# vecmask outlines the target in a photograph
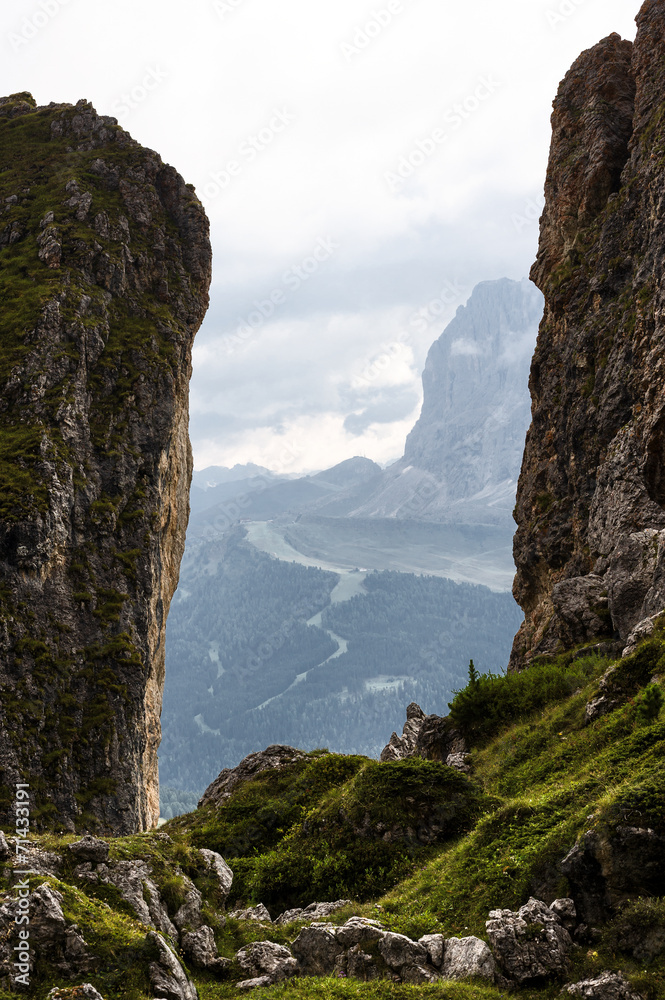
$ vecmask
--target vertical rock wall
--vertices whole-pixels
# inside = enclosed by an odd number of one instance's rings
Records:
[[[0,823],[7,819],[16,780],[30,784],[32,816],[36,825],[125,833],[152,827],[158,818],[157,754],[164,669],[164,628],[184,546],[192,463],[188,432],[188,389],[193,339],[207,308],[212,259],[206,217],[191,187],[153,151],[142,148],[110,118],[99,117],[87,102],[37,108],[29,94],[0,99],[0,628]]]
[[[665,243],[665,5],[661,0],[647,0],[638,16],[638,35],[634,45],[613,34],[580,56],[558,89],[552,117],[553,137],[545,190],[546,206],[541,221],[540,248],[531,276],[546,296],[545,312],[531,369],[532,417],[518,491],[514,553],[517,566],[514,594],[525,612],[525,621],[515,641],[511,665],[517,670],[537,655],[604,638],[623,639],[638,620],[665,607],[665,290],[663,282]]]

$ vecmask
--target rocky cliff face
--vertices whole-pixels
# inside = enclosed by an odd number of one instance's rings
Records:
[[[635,623],[665,606],[665,338],[663,270],[665,259],[665,4],[657,0],[646,0],[638,16],[638,33],[634,45],[614,34],[581,55],[559,87],[552,118],[553,135],[538,256],[531,275],[545,294],[546,308],[531,369],[532,419],[518,491],[515,595],[527,619],[515,641],[511,666],[517,669],[534,656],[606,636],[625,639]]]
[[[92,827],[119,833],[150,828],[158,817],[157,753],[164,668],[164,627],[183,552],[192,464],[188,433],[188,387],[192,341],[206,311],[212,261],[206,216],[193,191],[157,154],[140,146],[110,118],[99,117],[88,103],[39,107],[24,93],[0,101],[0,641],[0,823],[7,816],[16,780],[30,784],[33,822],[68,829]]]

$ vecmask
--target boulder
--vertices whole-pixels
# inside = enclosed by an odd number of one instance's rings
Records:
[[[241,910],[236,910],[229,913],[229,917],[241,920],[247,920],[272,923],[268,909],[261,903],[254,907]]]
[[[298,963],[289,949],[281,945],[268,941],[254,942],[237,952],[235,958],[243,972],[253,979],[267,975],[271,983],[285,980],[295,975],[298,969]]]
[[[263,751],[250,754],[241,761],[235,768],[222,770],[218,776],[207,788],[198,804],[200,808],[207,805],[219,806],[227,800],[236,786],[251,779],[264,770],[282,768],[294,762],[305,758],[306,754],[292,747],[280,745],[271,745]]]
[[[109,865],[103,863],[98,865],[96,875],[100,882],[114,885],[142,923],[159,931],[176,942],[178,938],[178,931],[170,919],[157,887],[151,876],[151,870],[145,861],[137,860],[111,862]]]
[[[155,946],[160,954],[158,960],[149,964],[149,977],[155,996],[161,1000],[198,1000],[198,994],[195,985],[190,981],[176,955],[162,937],[153,930],[147,934],[147,940]]]
[[[302,929],[292,945],[292,951],[298,963],[298,970],[300,975],[307,976],[329,975],[334,972],[336,959],[344,950],[343,946],[336,938],[336,928],[330,924],[314,924]]]
[[[454,938],[445,940],[444,956],[442,966],[443,979],[460,980],[475,976],[494,982],[496,975],[496,966],[493,955],[485,942],[476,937],[472,936],[460,939]]]
[[[625,646],[622,652],[622,658],[628,657],[636,650],[640,643],[652,635],[655,630],[655,622],[663,613],[662,611],[655,615],[642,620],[635,626],[627,637]]]
[[[426,949],[428,962],[437,968],[442,967],[446,940],[442,934],[429,934],[420,938],[418,943]]]
[[[68,845],[68,851],[76,858],[79,863],[88,862],[95,865],[108,861],[110,846],[107,842],[89,835],[85,835],[81,840]]]
[[[417,985],[424,984],[435,984],[441,980],[441,975],[433,967],[429,966],[425,963],[409,964],[403,966],[400,971],[400,978],[405,983]]]
[[[262,976],[251,979],[242,981],[236,984],[236,989],[242,991],[247,991],[259,988],[266,988],[272,985],[272,982],[269,976]]]
[[[570,985],[566,989],[568,994],[590,1000],[644,1000],[641,996],[633,990],[629,983],[621,974],[605,971],[594,979],[586,980]]]
[[[233,873],[231,869],[222,857],[216,852],[204,848],[199,851],[205,862],[207,870],[213,872],[217,880],[219,891],[225,901],[230,891],[233,880]]]
[[[386,932],[380,923],[372,919],[360,917],[352,917],[343,925],[335,929],[335,938],[343,947],[347,948],[380,940]]]
[[[67,924],[62,908],[62,895],[44,883],[35,889],[27,898],[29,919],[31,964],[35,957],[42,957],[66,976],[73,976],[90,971],[96,964],[76,924]],[[0,908],[0,980],[13,974],[14,950],[19,943],[18,928],[15,923],[16,903],[14,898],[9,898]]]
[[[346,965],[346,976],[366,982],[378,978],[379,972],[375,960],[368,954],[363,952],[359,944],[358,944],[349,949],[345,957]]]
[[[5,861],[13,853],[8,842],[4,834],[0,829],[0,862]]]
[[[173,922],[181,932],[186,930],[189,931],[196,930],[202,925],[203,921],[201,913],[201,908],[203,901],[202,893],[191,883],[191,887],[187,893],[184,902],[173,917]]]
[[[566,974],[569,966],[568,958],[573,946],[572,940],[567,930],[563,927],[557,914],[541,901],[532,898],[517,913],[506,909],[491,911],[486,926],[494,955],[507,975],[521,984],[528,981],[555,974]]]
[[[184,933],[181,938],[181,944],[184,954],[195,964],[202,968],[220,971],[229,967],[230,961],[219,957],[213,931],[209,926],[204,925],[193,931]]]
[[[577,924],[577,913],[574,900],[570,898],[555,899],[550,905],[550,908],[559,918],[563,926],[572,934]]]
[[[388,966],[397,971],[401,970],[404,966],[412,966],[425,965],[427,958],[427,950],[422,944],[415,942],[403,935],[386,931],[379,941],[379,950],[382,957]]]

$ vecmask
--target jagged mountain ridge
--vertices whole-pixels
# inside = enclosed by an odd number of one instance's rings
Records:
[[[157,756],[164,671],[164,630],[184,546],[192,462],[188,433],[188,388],[193,337],[206,312],[212,262],[207,219],[191,187],[153,151],[142,148],[111,118],[99,116],[87,101],[38,107],[29,94],[0,99],[0,293],[2,297],[0,375],[0,814],[9,820],[15,782],[29,783],[32,822],[72,830],[81,826],[128,833],[152,827],[159,818]]]

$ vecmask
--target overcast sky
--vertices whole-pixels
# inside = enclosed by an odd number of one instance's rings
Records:
[[[191,394],[191,430],[196,468],[253,461],[284,473],[324,468],[358,453],[383,463],[398,458],[421,404],[420,376],[428,348],[479,280],[526,276],[536,251],[539,212],[550,137],[549,114],[559,81],[580,52],[613,31],[633,39],[638,0],[387,0],[5,0],[0,13],[0,93],[30,90],[40,104],[88,99],[195,184],[211,220],[214,266],[210,311],[196,340]]]

